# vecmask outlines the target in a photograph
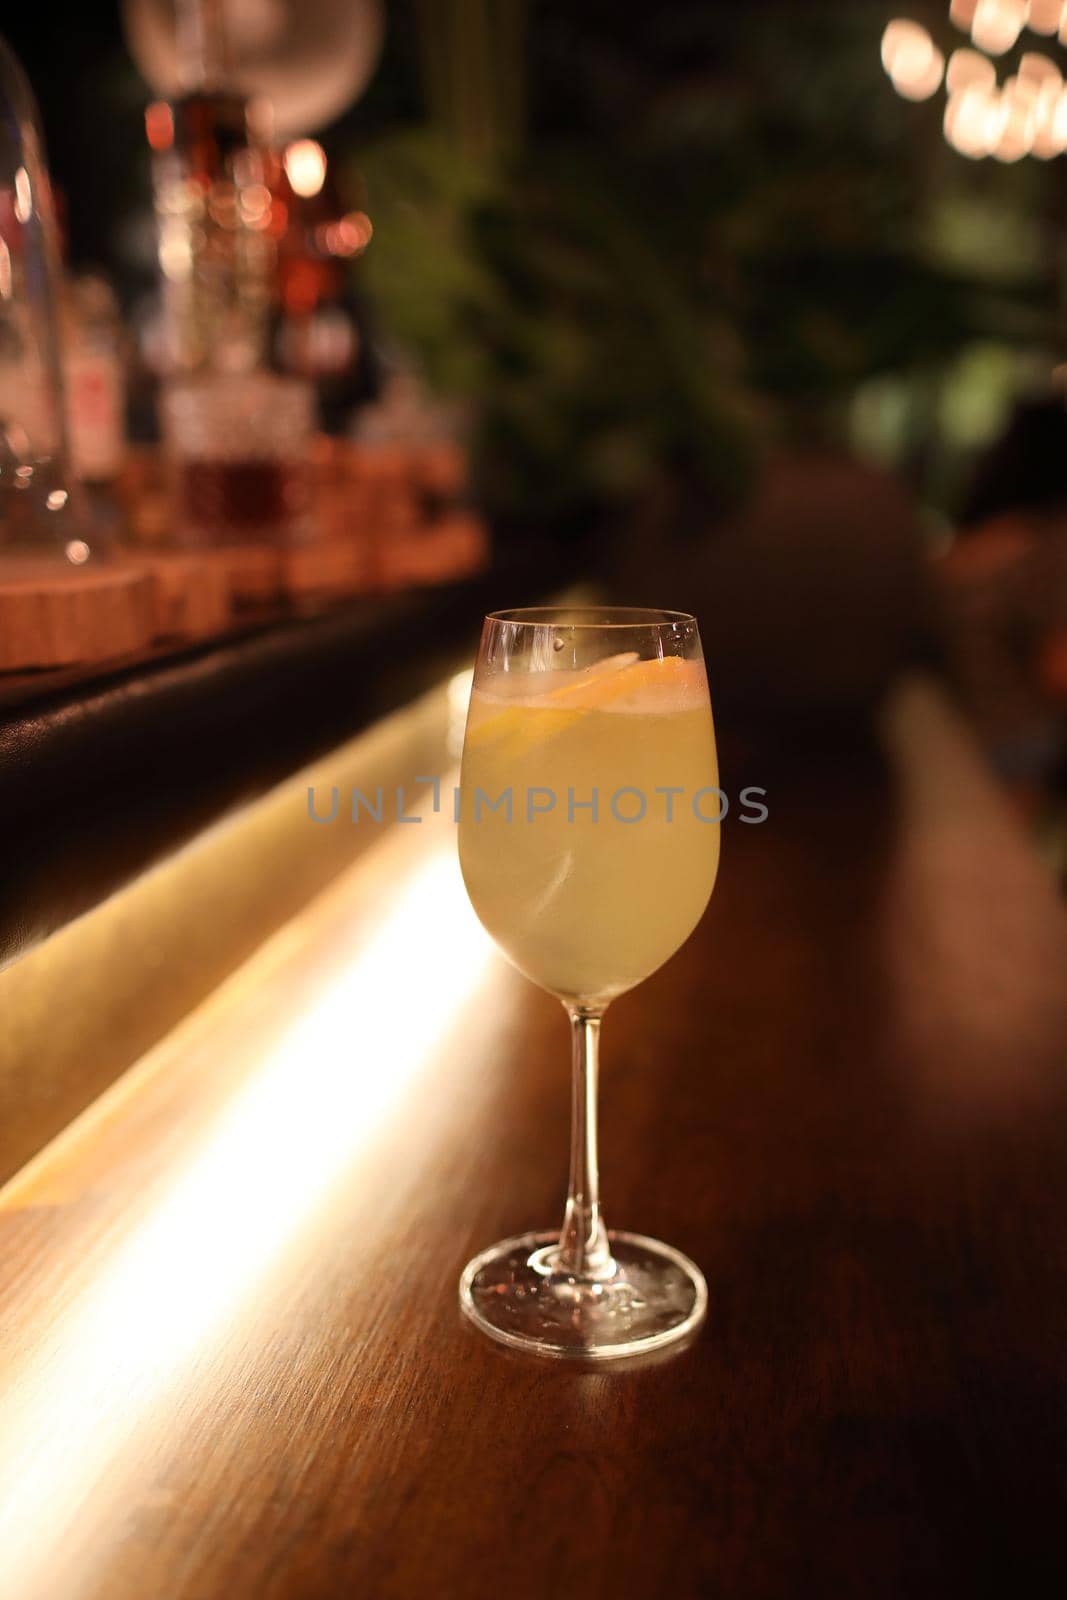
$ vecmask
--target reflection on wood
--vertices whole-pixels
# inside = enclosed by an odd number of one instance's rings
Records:
[[[474,1248],[557,1214],[566,1160],[566,1028],[560,1008],[507,970],[472,923],[452,868],[448,823],[401,829],[307,910],[2,1194],[0,1472],[8,1521],[0,1546],[0,1591],[31,1600],[308,1600],[312,1595],[569,1597],[573,1595],[906,1596],[1035,1592],[1054,1566],[1062,1583],[1064,1272],[1067,921],[948,716],[924,691],[908,690],[890,715],[889,763],[855,750],[832,769],[744,774],[769,786],[770,821],[758,828],[727,824],[721,879],[707,919],[676,960],[610,1011],[605,1028],[603,1142],[608,1220],[672,1239],[706,1269],[712,1304],[704,1336],[675,1358],[622,1371],[563,1371],[500,1351],[462,1324],[454,1299],[457,1272]],[[992,973],[1016,1020],[1010,1033],[956,1002],[962,974]],[[928,921],[932,883],[951,859],[952,893],[937,879],[938,927]],[[1011,900],[1012,940],[998,941],[997,904]],[[1027,1092],[988,1095],[996,1071]]]

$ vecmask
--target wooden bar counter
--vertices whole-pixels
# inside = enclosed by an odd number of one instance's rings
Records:
[[[931,682],[912,680],[891,696],[878,739],[827,755],[725,756],[725,786],[765,785],[770,816],[760,827],[726,821],[720,885],[701,928],[666,969],[610,1010],[604,1029],[602,1150],[608,1222],[667,1238],[704,1266],[710,1317],[693,1347],[649,1363],[583,1370],[520,1358],[483,1340],[460,1319],[455,1282],[469,1254],[499,1237],[558,1219],[567,1147],[567,1036],[562,1009],[507,968],[472,918],[458,877],[448,813],[392,828],[21,1171],[0,1196],[0,1592],[8,1600],[469,1600],[632,1596],[774,1600],[1054,1594],[1066,1581],[1067,913],[948,704]]]

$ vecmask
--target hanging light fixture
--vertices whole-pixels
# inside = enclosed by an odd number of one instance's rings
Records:
[[[993,59],[1014,49],[1025,29],[1067,43],[1067,0],[949,0],[949,20],[972,41],[952,51],[947,59],[925,26],[910,18],[895,18],[886,25],[881,42],[882,63],[898,95],[915,102],[931,98],[944,83],[947,96],[943,121],[945,139],[958,153],[972,160],[990,156],[1011,164],[1030,154],[1045,161],[1067,152],[1067,87],[1059,64],[1040,51],[1023,51],[1015,71],[1007,73],[1001,85]]]

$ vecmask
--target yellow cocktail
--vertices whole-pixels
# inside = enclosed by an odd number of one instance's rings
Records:
[[[673,657],[644,660],[624,655],[603,671],[556,671],[547,690],[542,681],[473,690],[461,778],[460,860],[468,892],[483,924],[516,965],[535,982],[563,999],[602,1004],[646,978],[683,943],[703,913],[714,885],[719,853],[717,770],[711,712],[703,664]]]
[[[547,609],[496,613],[486,619],[470,703],[460,783],[459,851],[464,878],[477,915],[517,967],[563,1001],[571,1019],[573,1050],[573,1125],[569,1193],[561,1235],[525,1234],[494,1246],[469,1262],[460,1282],[461,1306],[478,1328],[504,1343],[541,1354],[603,1359],[635,1354],[682,1338],[700,1323],[707,1301],[700,1269],[676,1250],[640,1235],[606,1231],[600,1212],[596,1134],[597,1049],[601,1016],[613,998],[652,974],[685,941],[707,906],[718,868],[720,797],[710,699],[696,622],[684,613],[613,609],[555,611]]]

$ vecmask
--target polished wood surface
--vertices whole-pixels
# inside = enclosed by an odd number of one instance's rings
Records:
[[[374,826],[351,824],[348,798],[352,790],[418,793],[418,775],[441,771],[463,729],[463,703],[445,683],[387,716],[199,834],[190,843],[0,970],[0,1186],[12,1176],[299,911],[377,840]],[[318,817],[331,814],[333,787],[346,799],[332,824],[312,825],[309,816],[309,791]]]
[[[771,816],[761,827],[726,822],[721,880],[706,921],[676,960],[610,1012],[604,1030],[603,1161],[608,1222],[661,1235],[703,1264],[712,1294],[707,1326],[690,1349],[648,1363],[582,1371],[521,1358],[485,1342],[459,1319],[455,1279],[474,1248],[559,1216],[567,1145],[566,1028],[561,1010],[504,966],[465,911],[446,816],[396,828],[8,1186],[0,1200],[0,1593],[23,1600],[314,1600],[318,1598],[728,1596],[733,1600],[1051,1593],[1063,1584],[1067,1365],[1067,915],[948,707],[928,684],[895,695],[877,748],[725,753],[725,785],[765,784]]]

